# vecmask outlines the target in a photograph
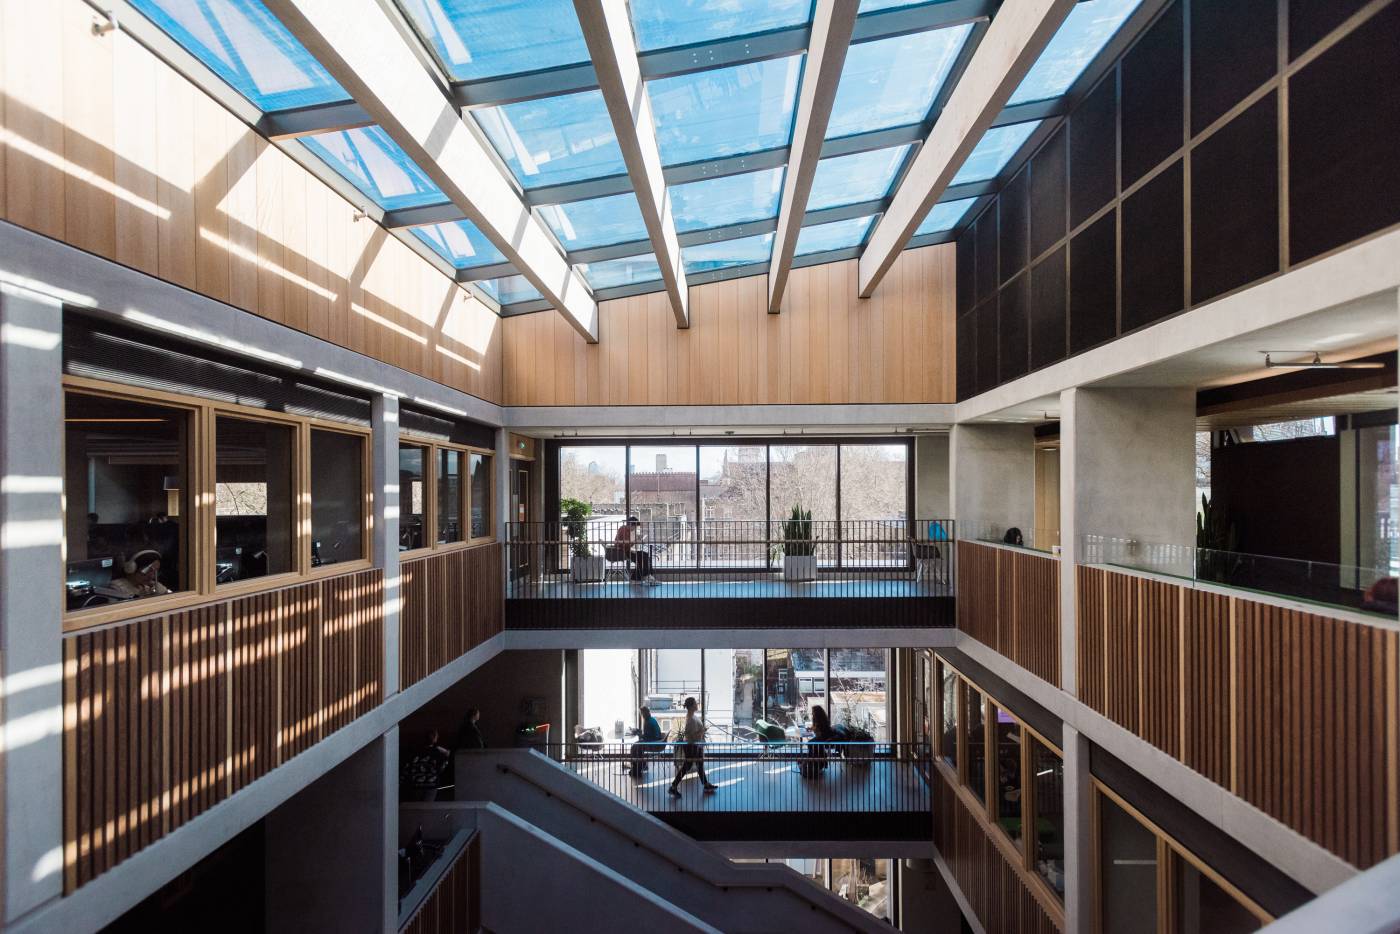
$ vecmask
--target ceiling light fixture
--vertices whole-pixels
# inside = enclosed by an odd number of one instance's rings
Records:
[[[1261,351],[1265,357],[1265,367],[1270,369],[1277,368],[1304,369],[1380,369],[1384,368],[1384,363],[1377,361],[1349,361],[1325,362],[1321,359],[1320,352],[1314,351]],[[1305,361],[1283,362],[1273,361],[1271,356],[1275,353],[1291,354],[1298,353],[1312,355],[1311,359]]]

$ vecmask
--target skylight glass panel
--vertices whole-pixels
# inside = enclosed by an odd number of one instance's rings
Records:
[[[690,275],[719,269],[764,263],[770,260],[773,234],[770,233],[731,240],[683,247],[682,254],[686,274]]]
[[[447,198],[395,142],[377,125],[355,129],[318,134],[302,138],[303,144],[383,210],[392,210],[444,202]]]
[[[886,196],[897,173],[911,147],[904,145],[889,148],[826,158],[818,162],[806,210],[814,211],[879,199]]]
[[[258,0],[132,0],[133,6],[261,110],[274,111],[347,100],[350,96]]]
[[[635,194],[628,192],[622,194],[564,204],[542,206],[539,211],[567,251],[648,239],[647,233]]]
[[[874,218],[873,215],[801,228],[794,254],[799,256],[859,246],[863,242]]]
[[[642,256],[628,257],[586,264],[581,264],[578,268],[593,289],[597,290],[658,281],[661,275],[658,262],[652,254]]]
[[[544,297],[521,275],[478,281],[476,284],[502,305],[508,305],[540,299]]]
[[[475,119],[522,186],[526,189],[625,173],[625,166],[601,92],[593,90],[574,94],[552,97],[472,111]]]
[[[657,137],[663,164],[672,165],[743,154],[790,144],[794,109],[803,56],[797,55],[654,80],[647,84],[655,117]]]
[[[1023,123],[991,128],[983,136],[949,184],[953,185],[986,180],[996,177],[1014,154],[1040,125],[1040,120]]]
[[[1086,0],[1076,4],[1007,103],[1012,105],[1058,97],[1066,92],[1083,71],[1139,5],[1140,0]]]
[[[466,81],[544,69],[588,61],[588,51],[571,1],[565,0],[400,0],[402,7],[454,79]]]
[[[977,199],[973,197],[954,201],[937,203],[924,220],[916,230],[915,236],[941,232],[954,229]]]
[[[927,2],[929,0],[861,0],[858,10],[859,14],[863,14],[882,10],[915,5]]]
[[[456,268],[463,269],[506,262],[505,256],[469,221],[461,221],[415,227],[411,228],[413,234]]]
[[[827,139],[922,122],[947,78],[953,64],[972,29],[970,24],[921,32],[850,45],[843,69],[826,134]]]
[[[811,14],[812,0],[687,0],[631,0],[630,9],[634,32],[640,49],[644,51],[737,37],[809,23]]]
[[[709,179],[673,186],[669,190],[677,232],[686,232],[755,221],[776,217],[779,211],[784,172],[780,166],[767,170]]]

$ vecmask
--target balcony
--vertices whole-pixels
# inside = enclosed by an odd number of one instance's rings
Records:
[[[624,519],[509,524],[507,532],[507,629],[804,628],[952,627],[955,550],[951,520],[809,521],[798,527],[779,521],[706,520],[697,523],[681,518],[627,525]]]

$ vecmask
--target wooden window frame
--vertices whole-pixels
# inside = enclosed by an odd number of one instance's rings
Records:
[[[1175,857],[1189,864],[1219,887],[1259,921],[1262,929],[1276,919],[1253,900],[1144,815],[1096,777],[1091,777],[1091,835],[1093,930],[1096,934],[1103,934],[1102,827],[1102,810],[1105,800],[1113,803],[1155,836],[1156,845],[1156,879],[1157,888],[1156,911],[1157,930],[1163,934],[1176,934],[1176,886],[1179,881]]]
[[[100,607],[62,612],[62,629],[64,633],[168,613],[250,593],[269,591],[296,584],[372,568],[373,501],[371,428],[324,419],[294,415],[212,399],[142,388],[84,377],[64,376],[61,383],[65,406],[69,395],[84,395],[139,404],[159,405],[186,411],[189,420],[186,451],[190,517],[182,561],[186,561],[190,588],[164,596],[125,601]],[[294,571],[220,585],[216,583],[215,451],[217,418],[221,416],[292,426],[295,431],[293,458],[294,484]],[[357,558],[312,568],[310,551],[311,531],[310,433],[313,428],[352,435],[361,439],[362,473],[361,555]],[[66,533],[61,548],[67,565],[66,506],[60,520]]]
[[[399,553],[399,560],[412,560],[436,553],[475,547],[495,542],[496,481],[494,466],[495,451],[477,446],[456,444],[401,431],[398,441],[399,447],[410,446],[425,450],[424,511],[425,546]],[[437,498],[438,461],[441,449],[460,452],[464,456],[460,520],[465,536],[457,542],[438,543],[437,527],[438,521]],[[490,477],[488,536],[475,538],[470,537],[470,524],[472,497],[470,479],[470,458],[474,453],[492,459],[493,468],[488,473]],[[400,495],[402,503],[403,490]]]
[[[468,446],[465,490],[463,505],[465,513],[464,528],[467,534],[466,544],[473,547],[496,541],[496,483],[495,452]],[[471,515],[474,496],[471,481],[471,459],[474,455],[484,458],[487,465],[488,487],[487,495],[486,518],[487,535],[475,537],[471,536]]]

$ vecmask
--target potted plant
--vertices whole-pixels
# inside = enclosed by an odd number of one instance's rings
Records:
[[[575,499],[565,498],[560,501],[561,514],[564,518],[563,524],[571,552],[570,575],[574,582],[594,582],[603,580],[606,573],[606,559],[602,556],[596,556],[591,553],[588,538],[587,517],[592,513],[591,504]]]
[[[813,537],[811,511],[802,509],[800,504],[793,506],[790,517],[782,523],[784,581],[811,581],[817,579],[817,562]]]

